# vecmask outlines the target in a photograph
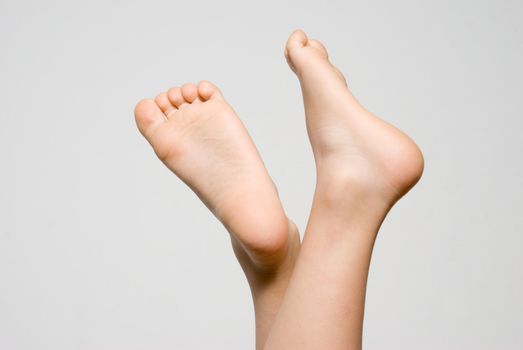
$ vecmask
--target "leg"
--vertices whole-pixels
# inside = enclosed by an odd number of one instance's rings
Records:
[[[136,106],[135,115],[138,128],[151,145],[161,161],[193,190],[223,224],[230,234],[234,250],[247,276],[253,295],[257,324],[256,332],[258,349],[263,346],[274,316],[279,306],[299,248],[299,236],[295,227],[286,217],[278,197],[277,192],[251,139],[242,123],[214,85],[204,81],[197,85],[191,84],[173,88],[157,96],[155,100],[143,100]]]
[[[308,39],[303,31],[296,31],[290,37],[286,47],[286,56],[292,70],[297,74],[302,88],[308,132],[315,158],[317,169],[317,184],[311,212],[302,247],[286,294],[266,345],[266,349],[344,349],[361,349],[361,344],[366,284],[372,249],[379,228],[388,211],[420,178],[423,167],[423,158],[417,146],[402,132],[374,116],[362,107],[349,91],[343,76],[328,60],[327,52],[320,42]]]

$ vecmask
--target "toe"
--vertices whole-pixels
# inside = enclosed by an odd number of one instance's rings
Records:
[[[308,41],[308,45],[313,48],[317,50],[319,54],[325,58],[326,59],[328,59],[328,53],[325,47],[321,42],[317,40],[312,39]]]
[[[285,48],[285,57],[291,69],[299,76],[303,74],[308,64],[313,61],[328,61],[328,53],[324,45],[319,40],[309,39],[303,30],[296,30],[290,35]]]
[[[187,104],[183,96],[180,88],[178,87],[174,87],[170,89],[169,89],[167,93],[167,96],[170,101],[176,108],[180,108]]]
[[[172,104],[167,95],[168,94],[164,92],[164,93],[159,94],[155,99],[156,104],[159,106],[162,111],[166,116],[170,114],[171,112],[175,110],[175,106]]]
[[[185,84],[181,87],[181,89],[182,95],[185,101],[189,103],[193,103],[194,102],[198,99],[198,90],[195,84],[189,83]]]
[[[198,89],[198,93],[200,97],[203,101],[206,101],[211,99],[222,98],[222,96],[221,92],[215,85],[208,81],[200,81],[197,87]]]
[[[166,121],[165,116],[160,108],[153,100],[149,99],[144,99],[137,104],[134,111],[136,123],[139,130],[146,138],[150,136],[154,131],[158,127]]]
[[[289,57],[290,53],[295,50],[303,47],[308,44],[308,40],[307,36],[303,30],[299,29],[293,32],[290,36],[286,44],[285,49],[285,57]]]

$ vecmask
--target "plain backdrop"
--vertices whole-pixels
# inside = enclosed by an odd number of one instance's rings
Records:
[[[523,4],[520,0],[482,1],[235,1],[12,1],[0,0],[0,349],[127,349],[254,349],[253,311],[248,286],[230,248],[227,233],[190,190],[162,165],[136,129],[132,112],[136,102],[177,85],[207,79],[217,83],[249,129],[279,189],[286,211],[304,231],[314,188],[314,164],[306,134],[299,85],[283,59],[283,45],[292,29],[301,28],[327,45],[333,62],[347,75],[352,91],[370,110],[412,135],[425,153],[426,169],[421,183],[395,207],[384,224],[376,245],[369,279],[364,341],[366,350],[523,349],[523,166],[522,107],[523,51]]]

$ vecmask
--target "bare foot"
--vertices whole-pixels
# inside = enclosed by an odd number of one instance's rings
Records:
[[[413,141],[401,131],[370,113],[358,102],[348,89],[346,81],[341,72],[329,62],[327,50],[319,41],[309,40],[303,31],[297,30],[290,37],[286,45],[285,54],[290,67],[297,75],[301,85],[305,107],[307,127],[317,166],[318,176],[318,186],[338,186],[341,182],[351,187],[351,193],[356,187],[361,195],[377,197],[389,208],[419,180],[423,169],[423,158],[419,149]],[[334,191],[343,196],[343,191]]]
[[[135,115],[138,128],[152,146],[160,160],[192,189],[224,225],[231,235],[234,250],[249,280],[255,301],[256,318],[263,327],[270,327],[271,316],[275,314],[280,302],[299,247],[299,236],[295,227],[287,218],[282,207],[275,187],[247,131],[233,110],[225,100],[218,88],[204,80],[198,84],[186,84],[181,87],[173,87],[166,93],[159,94],[155,100],[145,99],[138,103],[135,109]],[[263,342],[264,334],[269,331],[257,328],[257,342]]]
[[[411,139],[396,128],[374,116],[358,103],[347,87],[344,77],[329,61],[326,49],[320,42],[308,39],[303,31],[295,31],[288,40],[285,52],[289,64],[300,80],[305,107],[307,128],[316,161],[317,173],[316,190],[300,254],[282,304],[267,342],[266,350],[306,349],[361,349],[366,284],[373,245],[380,226],[388,211],[420,178],[423,168],[423,158],[421,152]]]

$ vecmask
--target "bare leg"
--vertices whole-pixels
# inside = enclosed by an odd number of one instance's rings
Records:
[[[402,132],[369,113],[351,94],[341,73],[329,62],[327,52],[320,42],[308,39],[303,31],[296,31],[290,37],[286,47],[286,56],[291,68],[298,76],[302,89],[305,107],[307,127],[317,166],[317,183],[312,209],[301,250],[286,294],[266,345],[266,350],[313,349],[361,349],[361,343],[366,283],[373,245],[379,228],[388,211],[420,178],[423,167],[423,158],[417,146]]]
[[[135,115],[138,128],[151,145],[162,162],[191,188],[224,225],[230,234],[235,254],[246,274],[252,291],[256,315],[257,349],[262,348],[286,288],[300,245],[299,236],[294,224],[287,219],[274,186],[256,149],[246,129],[216,86],[204,80],[198,84],[186,84],[158,95],[155,100],[145,99],[136,106]]]

